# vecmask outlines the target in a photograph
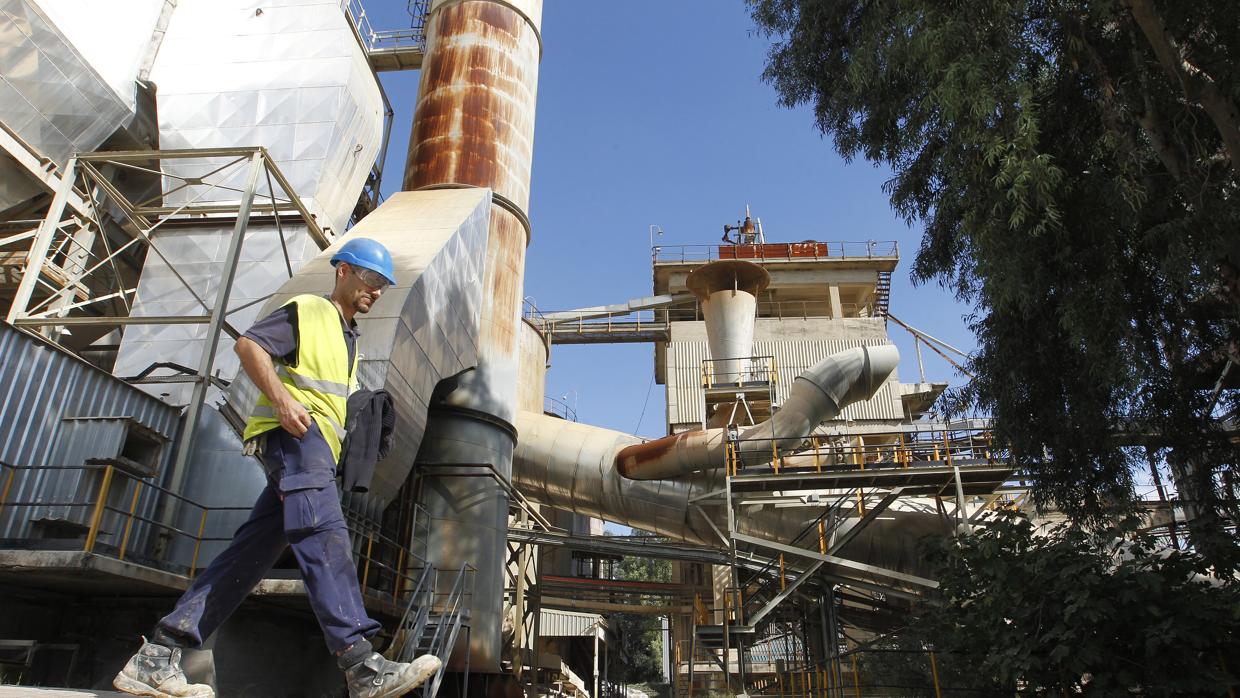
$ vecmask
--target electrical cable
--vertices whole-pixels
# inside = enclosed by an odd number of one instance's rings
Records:
[[[652,391],[655,380],[654,376],[652,374],[652,378],[648,388],[639,420],[638,424],[633,433],[637,434],[640,429],[641,424],[644,419],[650,395]]]

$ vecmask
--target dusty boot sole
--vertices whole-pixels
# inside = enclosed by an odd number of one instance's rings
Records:
[[[438,670],[440,666],[436,663],[413,672],[414,666],[410,666],[410,672],[399,676],[397,682],[385,688],[384,692],[373,696],[372,698],[398,698],[420,686]]]
[[[129,694],[139,696],[146,696],[152,698],[179,698],[140,682],[126,675],[122,672],[117,675],[113,682],[113,686],[120,691]],[[195,698],[213,698],[214,692],[197,695]]]

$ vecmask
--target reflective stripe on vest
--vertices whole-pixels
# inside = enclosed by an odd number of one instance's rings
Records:
[[[357,359],[350,363],[339,311],[331,301],[323,297],[308,294],[295,297],[288,302],[297,304],[297,366],[287,366],[277,360],[276,375],[295,400],[304,406],[318,425],[334,456],[338,460],[343,437],[348,395],[354,383]],[[279,427],[280,423],[273,406],[266,396],[261,394],[247,422],[242,438],[247,440],[262,433]]]
[[[278,425],[279,421],[273,406],[258,404],[253,409],[251,413],[252,417],[257,417],[272,418]],[[328,417],[328,419],[338,439],[343,440],[346,434],[346,430]]]
[[[287,378],[300,388],[304,390],[312,390],[335,396],[347,398],[351,391],[347,384],[327,380],[315,379],[289,372],[287,367],[282,364],[276,368],[277,375],[283,379]]]

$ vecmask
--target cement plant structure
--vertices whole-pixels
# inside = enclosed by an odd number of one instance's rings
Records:
[[[398,417],[396,444],[367,493],[343,495],[366,602],[390,632],[392,656],[435,651],[447,664],[424,693],[601,695],[616,690],[604,672],[610,635],[604,612],[639,612],[666,618],[668,667],[676,696],[713,689],[760,694],[837,696],[855,687],[855,646],[898,621],[910,602],[936,584],[916,552],[919,538],[958,532],[988,508],[1022,506],[1024,494],[983,421],[936,422],[931,411],[945,384],[899,381],[888,328],[895,323],[914,333],[917,349],[955,350],[889,316],[890,279],[900,257],[895,242],[777,241],[747,214],[727,243],[652,248],[653,288],[608,306],[541,311],[523,304],[525,253],[538,240],[527,215],[541,37],[541,0],[410,0],[411,29],[378,31],[356,0],[130,0],[122,6],[66,0],[0,0],[0,311],[0,670],[25,682],[102,688],[161,612],[229,539],[265,482],[258,462],[242,454],[238,432],[256,397],[230,349],[242,329],[295,294],[329,288],[331,251],[354,235],[377,239],[393,250],[399,281],[362,321],[360,384],[392,393]],[[338,696],[344,685],[323,647],[293,561],[286,558],[255,590],[249,602],[187,664],[192,678],[217,685],[222,695]],[[555,345],[619,342],[653,344],[655,378],[667,390],[667,437],[651,440],[583,424],[543,395]],[[380,201],[388,133],[409,126],[388,107],[377,72],[420,69],[420,86],[401,192]],[[672,583],[613,580],[604,570],[625,554],[673,560]],[[601,536],[603,519],[650,534]]]

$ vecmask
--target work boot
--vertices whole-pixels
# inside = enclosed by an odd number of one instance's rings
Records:
[[[361,660],[344,669],[350,698],[396,698],[403,695],[419,686],[434,674],[441,667],[441,662],[436,656],[426,655],[418,657],[411,663],[401,663],[389,661],[377,652],[371,652]]]
[[[215,693],[210,686],[203,684],[189,684],[180,664],[182,650],[178,647],[170,647],[150,642],[144,637],[142,646],[136,654],[132,656],[126,665],[113,681],[113,686],[120,691],[133,695],[157,698],[215,698]]]

